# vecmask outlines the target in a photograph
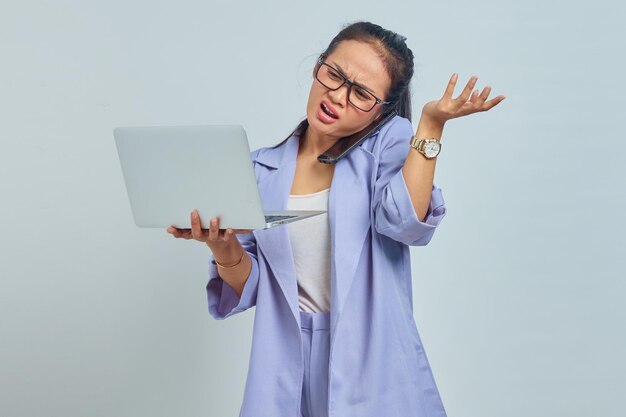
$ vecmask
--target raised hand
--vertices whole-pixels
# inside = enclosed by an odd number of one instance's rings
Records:
[[[478,78],[477,76],[472,76],[461,93],[456,99],[452,97],[458,76],[457,73],[453,74],[441,99],[428,102],[423,108],[422,114],[432,120],[443,124],[448,120],[464,116],[478,112],[483,112],[492,108],[504,100],[505,96],[501,95],[490,100],[486,101],[491,90],[491,86],[486,86],[479,95],[478,90],[472,91]]]

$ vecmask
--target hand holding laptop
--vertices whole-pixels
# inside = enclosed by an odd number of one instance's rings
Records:
[[[201,229],[201,221],[198,213],[195,209],[191,214],[191,229],[182,229],[171,226],[167,228],[167,231],[177,238],[181,237],[188,240],[192,238],[201,242],[207,243],[216,261],[233,258],[233,254],[246,253],[239,241],[234,235],[237,233],[243,234],[250,233],[253,229],[219,229],[219,218],[215,217],[210,220],[210,229]]]
[[[201,220],[196,210],[191,212],[191,229],[187,228],[176,228],[171,226],[166,229],[168,233],[172,234],[176,238],[193,239],[206,243],[210,248],[213,253],[215,253],[214,249],[219,251],[223,246],[227,246],[234,234],[244,234],[252,232],[254,229],[219,229],[219,218],[215,217],[210,220],[210,229],[201,229]]]

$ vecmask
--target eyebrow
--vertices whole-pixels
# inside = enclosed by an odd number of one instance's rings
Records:
[[[348,79],[350,79],[349,78],[343,69],[334,61],[332,61],[336,66],[339,71],[342,75]],[[375,94],[375,91],[362,84],[358,83],[353,83],[355,84],[362,88],[371,92],[373,93],[371,94]]]

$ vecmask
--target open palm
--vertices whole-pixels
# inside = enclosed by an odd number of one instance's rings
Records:
[[[502,101],[506,97],[501,95],[490,100],[486,101],[491,90],[491,86],[486,86],[479,95],[478,90],[472,91],[478,78],[477,76],[472,76],[462,92],[456,99],[452,97],[458,76],[457,73],[453,74],[441,99],[428,102],[423,109],[423,114],[434,120],[444,123],[448,120],[479,112],[487,111]]]

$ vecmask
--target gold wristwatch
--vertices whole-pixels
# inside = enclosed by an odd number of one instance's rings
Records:
[[[414,135],[411,138],[410,145],[423,155],[428,159],[432,159],[436,157],[440,153],[441,147],[441,143],[435,139],[420,139]]]

